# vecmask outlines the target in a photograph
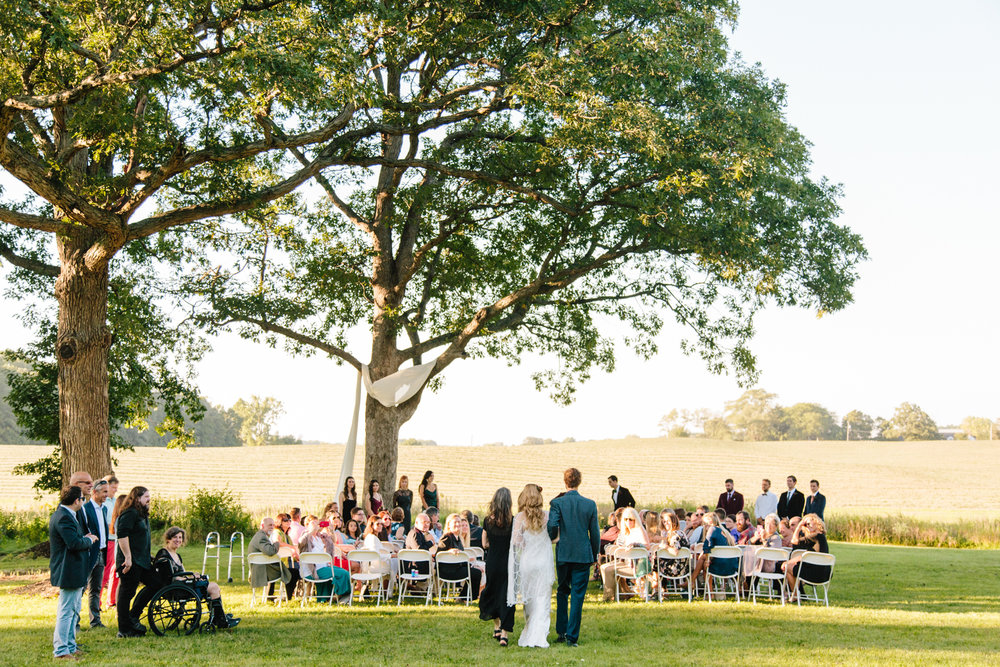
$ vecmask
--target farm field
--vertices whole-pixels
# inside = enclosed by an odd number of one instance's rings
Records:
[[[831,543],[831,552],[838,557],[828,607],[694,601],[602,603],[597,583],[592,583],[584,609],[580,648],[572,649],[558,644],[547,650],[518,648],[515,643],[525,621],[519,608],[511,647],[501,648],[489,636],[490,625],[479,620],[477,606],[336,606],[248,607],[249,586],[244,582],[222,583],[225,608],[244,620],[232,634],[118,640],[113,629],[85,630],[79,635],[89,663],[123,665],[313,664],[318,660],[335,664],[468,664],[471,654],[482,664],[566,664],[571,663],[767,665],[977,665],[996,664],[996,629],[1000,623],[1000,571],[994,551],[905,548]],[[18,648],[5,654],[4,665],[34,665],[49,662],[56,601],[39,595],[38,575],[6,575],[0,579],[0,628],[8,645]],[[201,564],[201,550],[193,545],[184,551],[185,563],[195,569]]]
[[[728,476],[751,504],[760,489],[760,478],[771,478],[775,492],[784,488],[787,474],[797,475],[800,489],[807,490],[810,477],[820,480],[829,512],[865,514],[897,513],[945,521],[1000,515],[1000,497],[994,488],[1000,473],[1000,443],[963,441],[895,442],[782,442],[742,443],[693,439],[637,438],[515,447],[400,447],[399,473],[409,475],[413,489],[426,469],[434,470],[445,508],[483,508],[496,488],[504,485],[516,491],[528,481],[542,485],[548,498],[562,488],[562,470],[572,465],[583,472],[581,492],[605,504],[611,496],[605,480],[613,472],[642,504],[657,507],[669,500],[714,504]],[[151,488],[156,496],[185,497],[192,486],[234,489],[251,509],[295,506],[318,509],[337,494],[334,488],[345,448],[341,445],[286,445],[251,448],[190,448],[187,452],[147,447],[120,454],[116,471],[125,489],[140,483]],[[0,446],[0,509],[38,508],[29,479],[9,473],[15,465],[48,454],[48,447]],[[361,481],[364,451],[359,445],[353,474]]]

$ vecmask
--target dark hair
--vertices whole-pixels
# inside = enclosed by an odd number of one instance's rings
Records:
[[[372,479],[369,483],[368,488],[368,492],[369,498],[371,498],[373,493],[374,493],[373,488],[374,485],[379,483],[377,479]]]
[[[110,484],[115,483],[119,483],[119,481],[117,477],[113,474],[109,474],[103,478],[106,482]]]
[[[126,498],[126,494],[119,494],[116,499],[115,499],[111,516],[110,525],[113,530],[116,525],[118,517],[120,516]]]
[[[714,512],[719,519],[721,524],[721,522],[726,518],[726,514],[724,510],[721,508],[716,508]]]
[[[679,520],[684,520],[687,514],[685,508],[676,508],[673,510],[678,519]]]
[[[797,480],[795,476],[793,475],[789,475],[788,474],[787,479],[791,479],[793,482],[797,483]]]
[[[725,516],[725,518],[734,522],[736,521],[736,515],[732,514],[730,514]]]
[[[348,537],[355,539],[361,536],[361,532],[359,524],[356,519],[350,518],[345,526],[345,530]],[[355,529],[352,534],[351,527],[351,523],[354,525]]]
[[[733,479],[729,478],[727,478],[724,483],[734,484]]]
[[[746,510],[742,510],[737,513],[738,516],[743,516],[747,523],[749,524],[750,520],[750,514]]]
[[[399,522],[403,521],[405,517],[405,513],[402,507],[395,507],[391,513],[391,517],[393,521]]]
[[[772,484],[771,480],[767,478],[762,478],[764,479],[761,481],[766,481],[770,487],[771,483]]]
[[[72,485],[62,489],[60,497],[60,505],[70,506],[82,497],[83,493],[79,486]]]
[[[494,494],[488,506],[484,523],[485,526],[497,529],[501,532],[507,532],[510,528],[512,524],[513,518],[512,510],[513,504],[510,490],[506,487],[501,487]]]
[[[302,518],[301,517],[301,509],[297,507],[293,507],[290,512],[291,518],[296,519]]]
[[[291,521],[291,516],[286,513],[279,513],[275,519],[276,527],[280,532],[285,532],[281,527],[282,523],[286,520]]]
[[[815,484],[818,486],[819,486],[819,482],[817,480],[813,479],[814,480],[810,480],[810,484]]]
[[[343,492],[346,498],[356,499],[357,495],[356,484],[354,489],[349,488],[348,481],[354,481],[353,476],[349,476],[345,479]]]
[[[422,480],[418,486],[426,486],[430,477],[434,474],[432,470],[427,470],[424,474]]]
[[[186,540],[186,532],[181,528],[176,526],[172,526],[166,530],[164,537],[165,544],[167,543],[179,534],[181,534]]]
[[[127,495],[125,500],[122,505],[120,514],[134,507],[138,512],[141,518],[148,518],[148,506],[143,506],[138,500],[149,491],[147,488],[142,486],[136,486],[131,489]]]
[[[440,516],[440,512],[438,508],[433,506],[428,508],[423,512],[429,516],[427,517],[436,516]]]
[[[575,468],[569,468],[564,473],[564,482],[567,488],[572,489],[578,488],[582,480],[582,476],[579,470]]]

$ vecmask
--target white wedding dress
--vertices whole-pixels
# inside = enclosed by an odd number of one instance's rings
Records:
[[[549,647],[547,637],[550,625],[552,587],[554,580],[554,565],[552,544],[545,527],[549,516],[546,511],[541,531],[536,533],[527,529],[523,511],[514,518],[508,564],[508,582],[507,601],[509,605],[523,604],[526,619],[526,623],[518,642],[521,647]]]

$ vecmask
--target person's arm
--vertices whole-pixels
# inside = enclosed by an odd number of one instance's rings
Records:
[[[62,541],[66,544],[66,548],[71,551],[81,551],[88,550],[100,538],[89,533],[84,536],[75,518],[63,512],[56,523],[56,527]]]
[[[559,524],[561,513],[559,503],[558,504],[555,499],[550,502],[550,511],[547,526],[547,530],[551,540],[555,540],[559,534]]]
[[[364,507],[367,514],[369,517],[373,514],[371,502],[371,495],[367,492],[364,497]]]
[[[123,567],[122,572],[125,573],[129,572],[132,566],[132,558],[130,548],[129,537],[123,537],[119,536],[117,542],[119,548],[123,554]]]

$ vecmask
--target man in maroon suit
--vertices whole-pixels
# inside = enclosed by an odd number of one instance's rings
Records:
[[[744,509],[744,497],[738,492],[734,491],[733,479],[725,479],[725,490],[719,497],[717,507],[723,509],[727,515],[735,515]]]

